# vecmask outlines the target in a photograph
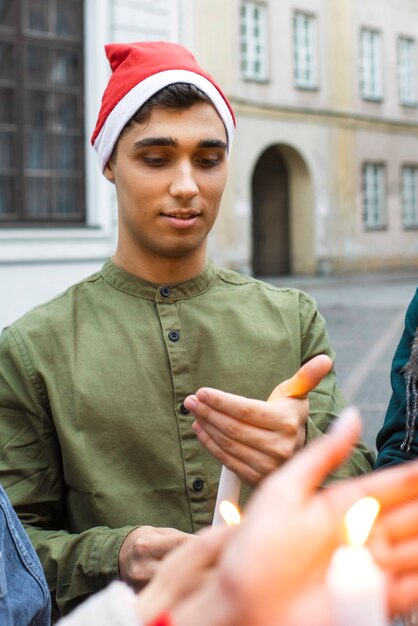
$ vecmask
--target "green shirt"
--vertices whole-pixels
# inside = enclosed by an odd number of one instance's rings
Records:
[[[220,469],[219,463],[201,446],[191,427],[193,417],[182,406],[185,396],[206,385],[249,397],[265,399],[279,382],[293,375],[302,363],[321,352],[333,356],[322,319],[312,298],[297,290],[279,289],[233,272],[215,269],[211,261],[199,276],[184,283],[163,287],[140,280],[107,261],[102,270],[30,312],[2,333],[0,341],[0,478],[41,559],[54,598],[64,614],[87,595],[118,577],[118,551],[129,530],[141,525],[173,527],[191,533],[211,524]],[[345,404],[331,373],[310,396],[308,439],[319,435]],[[342,473],[349,476],[370,470],[374,457],[361,443]]]

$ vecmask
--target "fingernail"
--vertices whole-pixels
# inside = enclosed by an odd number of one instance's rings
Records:
[[[184,401],[184,406],[191,411],[195,411],[196,410],[198,405],[197,400],[195,397],[196,396],[188,396]]]
[[[207,402],[209,398],[209,396],[207,390],[203,388],[204,389],[199,389],[197,393],[198,393],[198,396],[199,400],[203,402]]]
[[[203,432],[203,429],[200,424],[196,421],[192,423],[192,428],[197,435],[198,433],[198,435]]]

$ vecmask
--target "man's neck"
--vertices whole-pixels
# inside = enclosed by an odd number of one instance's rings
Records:
[[[151,262],[136,258],[134,259],[125,255],[117,248],[112,258],[113,262],[119,267],[132,274],[146,281],[161,285],[169,285],[187,281],[195,277],[202,272],[206,264],[206,259],[205,255],[199,259],[193,258],[158,258]]]

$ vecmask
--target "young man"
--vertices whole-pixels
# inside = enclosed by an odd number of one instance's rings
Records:
[[[25,316],[3,332],[0,342],[0,477],[41,558],[54,600],[63,613],[117,576],[138,588],[150,578],[163,555],[211,522],[221,462],[237,473],[248,489],[294,454],[308,440],[321,434],[344,404],[331,372],[308,399],[284,399],[275,405],[264,402],[273,388],[317,353],[333,355],[322,319],[310,297],[294,290],[281,290],[226,270],[217,270],[206,258],[206,240],[218,212],[227,176],[227,162],[235,124],[232,110],[222,91],[188,51],[174,43],[110,44],[106,50],[113,72],[106,90],[93,139],[104,175],[116,186],[119,226],[116,252],[100,271]],[[361,443],[340,475],[368,472],[374,459]]]

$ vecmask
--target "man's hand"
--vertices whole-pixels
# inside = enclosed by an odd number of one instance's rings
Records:
[[[195,536],[170,528],[157,528],[150,526],[142,526],[131,531],[122,543],[119,554],[119,571],[121,579],[137,590],[141,589],[154,575],[162,559],[168,552]]]
[[[276,387],[267,401],[255,400],[209,388],[203,388],[185,399],[184,404],[197,417],[193,427],[200,441],[220,462],[231,470],[245,483],[255,485],[265,476],[291,458],[298,450],[304,446],[306,434],[306,424],[309,414],[308,392],[313,389],[330,370],[332,366],[331,360],[325,355],[318,355],[303,366],[295,376]]]

